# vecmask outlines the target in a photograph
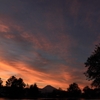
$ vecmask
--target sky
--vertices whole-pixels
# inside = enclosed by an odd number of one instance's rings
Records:
[[[94,49],[96,44],[98,44],[100,40],[100,0],[0,0],[0,76],[4,82],[5,81],[9,78],[9,77],[14,75],[14,76],[23,78],[24,82],[28,84],[33,84],[35,83],[41,88],[49,84],[57,88],[67,89],[69,85],[75,82],[82,88],[85,86],[90,84],[90,82],[88,81],[83,73],[86,71],[85,65],[84,64],[89,56],[90,56]]]

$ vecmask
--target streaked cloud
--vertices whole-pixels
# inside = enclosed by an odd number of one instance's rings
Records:
[[[57,0],[53,1],[49,0],[42,0],[36,1],[28,0],[30,1],[25,0],[24,1],[17,0],[16,2],[11,0],[10,0],[8,4],[7,1],[2,0],[0,6],[0,62],[0,75],[1,78],[2,76],[5,81],[9,76],[14,75],[18,77],[22,77],[25,81],[27,83],[32,84],[35,82],[41,87],[46,86],[44,85],[50,84],[56,87],[67,88],[70,83],[75,82],[79,83],[80,87],[82,87],[85,85],[90,84],[85,80],[85,76],[83,74],[85,70],[84,65],[84,63],[92,50],[95,43],[99,42],[99,30],[100,32],[99,26],[100,20],[99,16],[100,16],[98,8],[99,9],[100,9],[99,5],[95,6],[100,1],[96,0],[95,4],[94,1],[89,1],[91,0],[86,1],[72,0],[73,1],[67,0],[62,0],[64,1]]]

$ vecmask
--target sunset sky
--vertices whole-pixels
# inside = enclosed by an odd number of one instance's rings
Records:
[[[100,0],[0,0],[0,76],[4,82],[5,81],[11,76],[14,75],[14,76],[23,78],[24,82],[30,84],[32,84],[37,83],[38,87],[43,87],[49,84],[57,88],[61,87],[63,89],[67,89],[69,85],[70,84],[74,82],[78,83],[80,87],[83,87],[90,84],[86,79],[85,75],[83,74],[86,70],[85,66],[84,64],[89,56],[90,56],[94,49],[96,44],[98,44],[100,40]]]

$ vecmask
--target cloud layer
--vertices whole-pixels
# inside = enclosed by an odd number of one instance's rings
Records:
[[[100,3],[98,0],[95,0],[95,2],[90,0],[86,1],[75,0],[69,1],[71,0],[53,0],[55,1],[47,0],[37,0],[39,1],[33,0],[23,0],[19,0],[15,1],[11,0],[7,4],[7,0],[3,1],[4,0],[1,0],[0,7],[0,63],[0,76],[4,81],[9,77],[12,75],[16,75],[18,77],[22,77],[25,81],[27,83],[32,84],[35,82],[41,87],[46,86],[44,85],[50,84],[58,88],[59,87],[66,89],[71,82],[76,82],[82,87],[89,84],[90,83],[84,79],[86,79],[84,75],[83,74],[86,69],[84,67],[84,63],[94,48],[94,44],[97,44],[99,41],[99,37],[100,37],[99,33],[100,31],[99,27],[100,21],[100,11],[99,13],[100,8],[98,4]]]

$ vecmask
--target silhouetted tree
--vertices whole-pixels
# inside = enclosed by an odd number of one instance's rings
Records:
[[[3,82],[1,78],[0,79],[0,98],[2,95],[2,91],[3,85],[2,84]]]
[[[15,76],[11,76],[6,82],[6,86],[11,87],[17,87],[24,88],[25,87],[25,83],[24,83],[22,78],[17,79]]]
[[[87,72],[86,70],[85,74],[88,79],[88,80],[92,80],[92,82],[91,86],[94,86],[100,88],[100,43],[98,46],[97,44],[94,51],[90,56],[90,58],[89,56],[85,64],[85,67],[87,67]]]
[[[11,76],[6,82],[6,86],[9,87],[13,86],[14,81],[18,79],[14,76]]]
[[[18,78],[20,79],[15,79],[12,83],[13,88],[14,87],[23,88],[25,87],[25,83],[24,83],[22,78]]]
[[[6,87],[8,87],[7,90],[8,96],[14,98],[21,98],[22,97],[24,92],[23,91],[23,90],[25,86],[25,84],[22,78],[16,78],[15,76],[11,76],[6,82]]]
[[[30,97],[33,98],[37,98],[39,95],[39,87],[38,89],[36,82],[35,84],[30,86],[30,90],[29,94],[30,92]]]
[[[91,89],[90,90],[89,86],[85,86],[83,89],[84,93],[88,93]]]
[[[94,88],[93,92],[93,96],[96,98],[100,98],[100,88]]]
[[[92,98],[94,95],[93,91],[89,86],[85,86],[83,89],[85,99],[86,98]]]
[[[81,93],[81,89],[77,86],[79,85],[75,83],[72,84],[70,84],[68,89],[67,87],[67,91],[70,97],[80,97]]]
[[[3,82],[1,78],[0,79],[0,87],[4,86],[3,85],[2,86]]]

